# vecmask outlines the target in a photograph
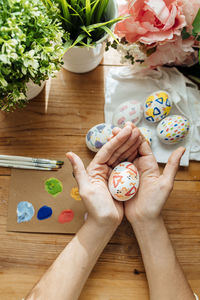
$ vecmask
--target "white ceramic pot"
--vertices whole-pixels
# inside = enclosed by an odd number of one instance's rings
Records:
[[[70,49],[64,54],[63,59],[64,65],[63,63],[63,68],[67,69],[69,71],[76,73],[85,73],[91,71],[97,67],[100,63],[103,57],[105,48],[105,42],[108,38],[108,34],[105,34],[97,43],[96,47],[93,48],[81,47],[76,46]],[[115,19],[118,15],[118,10],[116,0],[110,0],[108,4],[106,15],[106,20],[108,20]]]
[[[34,83],[30,80],[27,84],[27,100],[30,100],[34,98],[38,95],[40,94],[40,93],[43,89],[45,85],[45,81],[42,82],[40,87],[39,85],[38,85]]]

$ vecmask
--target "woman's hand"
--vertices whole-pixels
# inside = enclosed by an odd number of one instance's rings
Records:
[[[106,144],[98,152],[86,170],[80,158],[75,153],[67,153],[67,157],[71,162],[76,180],[78,184],[80,195],[84,202],[86,208],[89,215],[88,218],[92,218],[97,223],[103,225],[107,224],[116,226],[120,224],[124,214],[123,204],[113,199],[108,189],[108,179],[113,167],[121,161],[131,157],[134,159],[137,154],[137,149],[140,145],[142,141],[139,130],[137,129],[133,129],[129,124],[123,129]]]
[[[135,197],[125,203],[125,214],[130,223],[133,225],[135,220],[150,220],[155,219],[160,216],[161,211],[173,187],[174,179],[179,166],[180,160],[185,151],[185,148],[181,147],[174,151],[170,157],[164,169],[163,174],[160,174],[159,168],[155,158],[152,153],[152,151],[148,143],[144,139],[138,150],[140,157],[136,158],[133,162],[137,168],[139,172],[140,178],[140,184],[138,192]]]

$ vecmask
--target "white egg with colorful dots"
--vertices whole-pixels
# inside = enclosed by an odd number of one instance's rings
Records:
[[[86,144],[89,149],[94,152],[98,152],[102,146],[108,142],[109,138],[113,137],[112,136],[112,131],[115,126],[111,125],[112,124],[101,123],[91,128],[88,132],[86,136]]]
[[[143,108],[142,104],[135,100],[131,100],[133,101],[128,101],[123,103],[119,106],[116,109],[113,114],[112,123],[116,126],[123,128],[126,122],[131,122],[137,125],[141,120],[143,116]]]
[[[152,134],[151,130],[145,127],[138,127],[138,129],[139,129],[141,133],[151,146],[152,143]]]
[[[139,174],[137,169],[132,163],[128,162],[122,162],[113,169],[109,178],[108,184],[110,193],[112,194],[113,198],[119,201],[126,201],[134,197],[139,187]]]
[[[152,123],[155,123],[160,121],[169,115],[170,112],[172,107],[172,104],[169,98],[169,94],[165,91],[157,91],[153,93],[146,99],[144,106],[144,116],[146,120]]]
[[[157,127],[157,134],[162,143],[169,144],[174,144],[180,142],[185,138],[189,131],[190,126],[189,121],[186,117],[178,115],[173,115],[166,118],[159,123]]]

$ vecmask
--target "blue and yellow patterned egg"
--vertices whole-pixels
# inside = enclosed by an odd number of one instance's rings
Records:
[[[152,123],[155,123],[160,121],[170,114],[170,110],[171,112],[172,105],[171,101],[169,99],[169,94],[165,91],[156,91],[149,96],[145,102],[144,107],[144,115],[146,120]]]
[[[102,123],[95,126],[89,130],[86,136],[86,144],[89,149],[94,152],[98,152],[102,146],[106,143],[107,143],[109,138],[112,137],[112,131],[115,126],[114,126],[110,124]]]

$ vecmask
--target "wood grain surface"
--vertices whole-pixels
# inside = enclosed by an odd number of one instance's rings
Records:
[[[115,52],[106,53],[105,61],[95,70],[87,74],[80,75],[71,73],[63,69],[58,73],[57,77],[48,82],[40,95],[29,103],[26,108],[9,114],[5,113],[0,113],[0,154],[23,155],[35,157],[60,158],[67,151],[74,151],[83,158],[92,158],[93,156],[85,146],[85,135],[89,128],[104,121],[104,77],[110,69],[120,64]],[[6,232],[7,212],[10,177],[10,169],[0,168],[0,300],[17,300],[23,298],[65,246],[71,239],[72,235],[10,233]],[[140,252],[137,242],[129,224],[124,220],[105,249],[89,278],[79,300],[148,300],[148,288]],[[179,260],[194,291],[200,295],[200,164],[196,162],[191,162],[189,168],[181,168],[177,175],[173,191],[163,211],[164,218],[171,238]],[[164,166],[160,166],[161,171]]]

